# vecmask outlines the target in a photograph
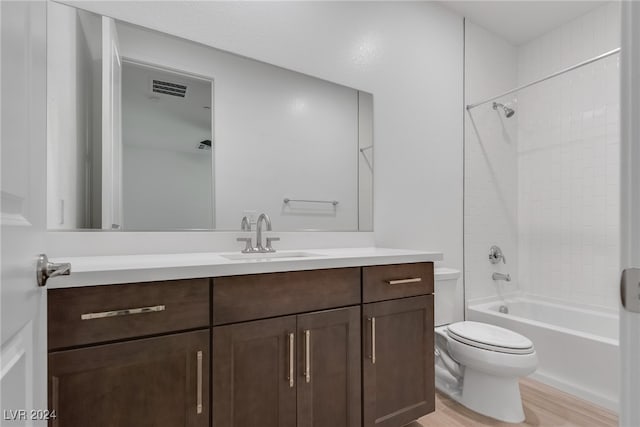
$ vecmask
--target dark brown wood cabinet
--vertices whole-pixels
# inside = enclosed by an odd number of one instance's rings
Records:
[[[361,304],[360,268],[345,268],[327,269],[222,277],[214,279],[213,296],[213,322],[215,326],[225,324],[335,308]]]
[[[434,363],[433,335],[434,331],[433,308],[433,295],[420,296],[367,304],[363,305],[363,410],[365,427],[400,427],[435,410]]]
[[[361,345],[360,322],[360,306],[306,314],[298,316],[298,382],[297,401],[298,427],[361,427],[361,390],[360,349]]]
[[[216,327],[213,328],[213,424],[217,427],[340,427],[361,427],[360,372],[360,306]]]
[[[209,330],[197,331],[50,353],[48,357],[50,408],[56,411],[57,418],[48,424],[53,427],[204,427],[209,425]]]
[[[213,406],[213,425],[217,427],[296,427],[295,337],[296,333],[296,316],[286,316],[277,318],[217,327],[213,327]]]
[[[358,427],[400,427],[434,410],[433,309],[433,263],[401,264],[258,274],[207,279],[195,279],[50,290],[48,295],[49,377],[49,408],[56,411],[58,418],[50,422],[51,427]]]
[[[136,283],[51,290],[48,294],[48,347],[50,351],[73,347],[201,328],[208,328],[210,323],[210,279],[191,279],[145,283]]]
[[[363,293],[362,298],[364,303],[368,303],[428,294],[432,294],[434,290],[434,276],[433,263],[410,263],[406,264],[399,264],[372,266],[362,267],[362,273]]]

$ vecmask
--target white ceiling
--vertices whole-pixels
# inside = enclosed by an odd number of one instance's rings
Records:
[[[212,139],[212,93],[211,82],[152,67],[148,67],[123,61],[122,74],[123,144],[155,149],[194,153],[208,153],[197,149],[200,141]],[[151,88],[151,79],[156,79],[186,85],[187,92],[184,98],[154,93]]]
[[[607,2],[602,0],[575,0],[571,1],[557,0],[540,0],[536,1],[528,0],[485,1],[481,0],[469,1],[450,1],[440,1],[445,6],[464,16],[473,22],[504,38],[514,45],[520,45],[538,37],[547,32],[584,14],[594,8]]]

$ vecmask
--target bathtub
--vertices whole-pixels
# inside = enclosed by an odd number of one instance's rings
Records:
[[[501,326],[517,332],[527,337],[533,342],[539,358],[539,367],[531,377],[539,381],[617,412],[619,396],[619,367],[618,314],[614,312],[602,312],[597,310],[562,304],[526,296],[507,299],[509,314],[500,313],[499,308],[503,303],[499,301],[475,304],[470,303],[467,314],[467,319]]]

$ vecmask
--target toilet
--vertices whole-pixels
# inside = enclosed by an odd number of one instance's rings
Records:
[[[453,322],[453,310],[449,309],[455,296],[455,289],[460,273],[456,270],[435,268],[435,332],[436,388],[461,404],[481,414],[503,421],[513,423],[521,422],[525,419],[518,382],[519,378],[534,372],[539,362],[532,342],[525,336],[504,328],[484,323],[471,321]]]

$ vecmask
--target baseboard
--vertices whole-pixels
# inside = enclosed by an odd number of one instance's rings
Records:
[[[535,372],[527,377],[535,380],[587,401],[617,413],[619,412],[619,402],[616,400],[609,397],[591,391],[568,382],[558,380],[555,378],[539,372]]]

